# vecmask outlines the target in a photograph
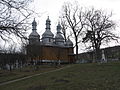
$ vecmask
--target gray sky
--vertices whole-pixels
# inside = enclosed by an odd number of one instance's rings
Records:
[[[43,13],[41,17],[40,18],[36,18],[36,20],[38,23],[38,32],[41,32],[41,34],[44,32],[45,28],[45,21],[48,15],[50,17],[51,23],[51,29],[54,33],[55,32],[56,26],[59,19],[59,15],[60,15],[61,8],[64,3],[65,2],[69,1],[69,2],[73,3],[76,1],[74,0],[34,0],[34,2],[33,7],[36,12],[38,12]],[[77,0],[79,1],[75,0],[79,3],[80,6],[87,7],[94,7],[98,9],[107,10],[105,11],[111,12],[112,10],[113,14],[113,19],[118,23],[120,20],[120,9],[119,11],[120,5],[120,0]]]
[[[114,19],[117,23],[117,25],[119,26],[120,16],[120,0],[77,0],[79,1],[75,0],[34,0],[34,4],[32,4],[35,11],[39,13],[42,13],[41,17],[37,18],[36,19],[36,20],[38,24],[38,25],[37,29],[39,34],[41,35],[45,30],[45,22],[48,16],[50,17],[51,23],[51,31],[54,33],[56,33],[56,26],[58,22],[61,9],[62,9],[62,4],[63,6],[64,2],[68,2],[66,1],[73,3],[76,1],[78,2],[80,6],[88,8],[91,7],[95,7],[97,9],[101,9],[106,11],[110,13],[112,10],[113,14],[113,21]],[[117,44],[115,43],[113,43],[113,42],[109,44],[109,46],[113,46]],[[119,28],[119,27],[117,27],[118,28],[116,28],[118,32],[116,33],[118,34],[120,33]]]
[[[48,16],[50,17],[51,23],[51,30],[55,35],[56,31],[56,27],[59,20],[60,12],[62,8],[62,6],[64,3],[65,2],[69,2],[74,3],[75,1],[78,2],[79,5],[83,7],[89,8],[90,7],[95,7],[96,9],[100,9],[110,12],[112,11],[113,13],[113,21],[114,19],[117,23],[118,27],[116,28],[118,32],[115,33],[120,34],[120,29],[119,25],[120,25],[119,23],[120,19],[120,0],[33,0],[35,1],[31,3],[30,7],[34,9],[33,10],[39,13],[41,13],[41,16],[36,18],[36,17],[35,15],[32,19],[33,21],[34,17],[35,17],[38,24],[37,30],[40,35],[40,39],[42,34],[45,30],[45,22]],[[117,44],[115,43],[113,43],[113,42],[109,44],[109,46],[113,46]],[[84,50],[84,47],[83,50],[80,48],[80,51],[82,51],[84,51]],[[31,30],[29,30],[29,35],[31,32]],[[83,45],[80,46],[83,47],[85,46],[84,45],[82,46]]]

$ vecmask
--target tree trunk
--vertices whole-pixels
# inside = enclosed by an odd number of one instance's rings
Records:
[[[76,60],[78,60],[78,45],[76,45]]]
[[[78,48],[77,37],[75,41],[76,45],[76,62],[78,59]]]
[[[100,48],[96,48],[95,52],[96,58],[96,62],[100,62],[101,61],[101,57]]]

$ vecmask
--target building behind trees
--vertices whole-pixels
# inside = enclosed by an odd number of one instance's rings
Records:
[[[106,58],[107,62],[115,61],[119,61],[120,59],[120,46],[112,46],[114,47],[109,47],[100,49],[100,57],[101,59],[100,60],[102,61],[102,50],[104,50],[105,60]],[[93,62],[95,59],[95,52],[91,51],[89,52],[80,53],[78,56],[78,60],[80,60],[76,62],[81,63]]]

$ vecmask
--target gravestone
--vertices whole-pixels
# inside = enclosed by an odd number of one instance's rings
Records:
[[[17,59],[15,65],[16,65],[16,69],[20,68],[19,67],[19,64]]]
[[[22,68],[23,67],[22,60],[20,63],[20,68]]]
[[[59,66],[61,62],[61,61],[60,59],[58,62]]]
[[[12,63],[11,68],[12,71],[14,69],[14,65]]]
[[[10,65],[8,64],[6,64],[6,69],[9,70],[10,70]]]
[[[107,63],[107,59],[105,57],[104,50],[102,50],[102,58],[101,63]]]

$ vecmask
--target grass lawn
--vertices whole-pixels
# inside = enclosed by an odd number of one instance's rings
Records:
[[[52,70],[54,70],[60,67],[55,68],[57,67],[49,65],[48,65],[41,65],[37,66],[38,68],[39,69],[35,69],[35,66],[28,66],[21,69],[11,70],[13,71],[4,70],[0,70],[0,83],[1,83],[12,80],[24,77],[32,75],[39,73],[46,72]]]
[[[43,74],[39,76],[34,77],[20,81],[6,85],[0,86],[0,90],[120,90],[120,62],[115,63],[99,64],[76,64],[70,65],[70,67],[63,69],[59,71],[52,72],[44,74]]]

